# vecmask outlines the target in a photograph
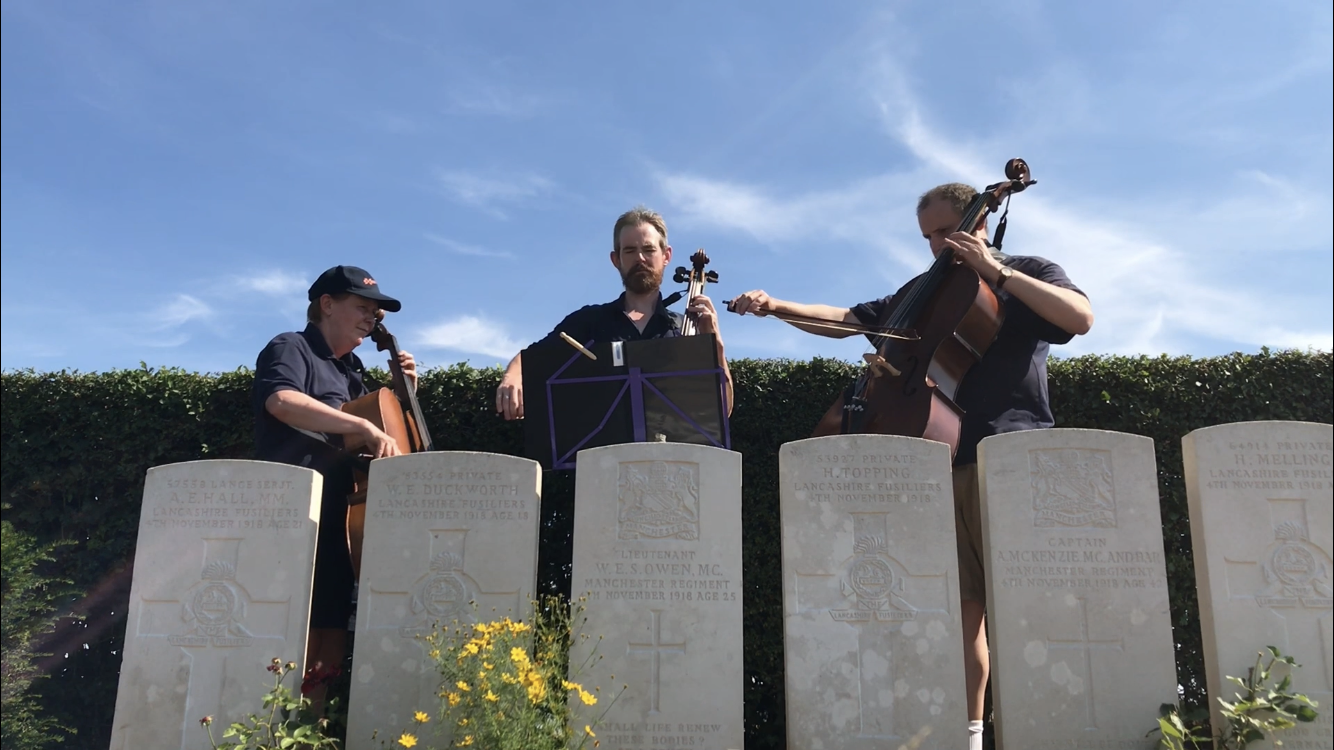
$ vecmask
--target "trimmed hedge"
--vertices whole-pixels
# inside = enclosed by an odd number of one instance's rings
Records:
[[[206,376],[175,369],[142,369],[93,374],[13,372],[2,375],[1,499],[13,506],[5,518],[42,541],[72,540],[76,545],[60,549],[53,576],[71,579],[87,593],[80,609],[86,620],[67,624],[40,650],[55,653],[45,664],[54,674],[43,686],[46,709],[77,730],[79,745],[104,748],[109,741],[144,473],[150,466],[197,459],[249,457],[252,450],[249,370]],[[1136,433],[1155,439],[1179,678],[1188,704],[1204,705],[1204,681],[1179,438],[1195,428],[1230,422],[1268,419],[1331,422],[1333,358],[1326,352],[1263,351],[1255,355],[1236,354],[1209,359],[1090,356],[1050,362],[1051,397],[1058,427],[1083,427]],[[782,443],[805,437],[856,369],[844,361],[818,358],[812,361],[744,360],[735,362],[737,406],[731,423],[734,448],[743,454],[745,535],[743,539],[747,746],[756,749],[785,747],[777,454]],[[521,427],[495,417],[493,395],[500,371],[460,365],[424,373],[419,398],[438,447],[522,455]],[[542,579],[548,591],[568,587],[573,475],[563,472],[544,476]],[[1144,717],[1146,732],[1155,717]]]

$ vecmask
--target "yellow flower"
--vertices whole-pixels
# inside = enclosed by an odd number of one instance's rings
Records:
[[[459,681],[455,684],[459,690],[463,692],[469,692],[470,688],[467,682],[463,681]]]
[[[580,690],[583,688],[580,684],[568,681],[569,680],[562,680],[562,685],[564,689],[569,690]]]
[[[495,665],[489,662],[483,662],[483,666],[485,670],[493,670]]]
[[[585,725],[585,731],[588,737],[596,737],[596,735],[592,730],[590,725]]]
[[[490,690],[488,690],[484,696],[484,699],[491,702],[497,702],[499,697]]]
[[[432,650],[428,653],[431,659],[437,659],[441,656],[441,651],[437,648]]]
[[[505,684],[519,684],[519,679],[507,672],[503,672],[501,675],[502,682]]]
[[[417,738],[413,735],[405,732],[397,740],[398,744],[406,748],[412,748],[418,744]]]
[[[470,655],[475,655],[479,652],[480,648],[476,642],[470,642],[464,645],[464,650]]]
[[[510,653],[511,660],[521,671],[528,668],[531,664],[528,654],[523,648],[517,647],[513,647]]]
[[[473,744],[473,735],[467,735],[461,740],[456,743],[460,747],[465,747],[469,746]]]
[[[458,720],[458,726],[465,727],[469,725],[469,720],[466,716]]]
[[[458,693],[450,692],[445,695],[450,706],[453,707],[459,705],[461,697]]]
[[[586,705],[593,705],[597,703],[597,698],[592,694],[582,690],[580,690],[580,700]]]
[[[416,711],[414,715],[414,721],[423,724],[429,722],[429,715],[425,712],[420,711]]]

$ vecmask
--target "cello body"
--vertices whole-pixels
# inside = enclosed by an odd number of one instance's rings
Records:
[[[852,387],[831,406],[811,436],[859,433],[888,434],[921,437],[949,444],[953,455],[958,445],[963,413],[955,402],[960,384],[973,365],[979,361],[998,333],[1004,319],[1004,311],[994,293],[975,271],[962,265],[952,265],[919,314],[916,326],[919,337],[915,340],[892,339],[878,347],[878,354],[900,374],[894,375],[884,367],[871,366]]]
[[[397,361],[398,349],[396,340],[380,322],[376,323],[371,335],[379,351],[389,351],[393,386],[381,388],[342,405],[341,411],[367,420],[394,439],[401,454],[434,450],[433,442],[428,431],[413,387],[406,379]],[[365,521],[368,475],[358,470],[354,475],[354,490],[348,497],[347,527],[349,548],[355,577],[360,578],[360,565]],[[344,449],[355,454],[364,447],[364,443],[349,441]]]
[[[1004,310],[992,289],[974,270],[957,262],[950,248],[945,247],[928,270],[907,286],[877,328],[915,330],[917,336],[889,339],[877,346],[876,355],[865,355],[869,366],[830,408],[815,428],[813,436],[859,433],[903,435],[934,440],[949,444],[952,458],[957,453],[964,413],[956,401],[960,385],[971,368],[984,356],[1004,323]],[[1005,165],[1006,180],[978,193],[964,212],[957,231],[972,233],[984,225],[986,214],[995,211],[1003,200],[1035,183],[1023,159],[1012,159]],[[1003,233],[1003,225],[997,232],[997,246]]]

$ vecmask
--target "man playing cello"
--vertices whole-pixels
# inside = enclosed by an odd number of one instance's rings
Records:
[[[985,587],[979,493],[976,460],[978,442],[989,436],[1012,431],[1053,427],[1054,421],[1048,401],[1046,361],[1051,344],[1063,344],[1090,330],[1094,317],[1088,300],[1058,264],[1035,256],[1007,256],[990,246],[985,222],[973,233],[957,231],[977,191],[970,186],[955,183],[938,186],[922,195],[917,206],[917,221],[934,257],[949,248],[957,261],[970,267],[993,289],[1006,314],[998,336],[961,382],[955,402],[965,412],[953,472],[970,750],[980,750],[985,689],[990,671],[985,626]],[[737,296],[728,308],[739,314],[793,316],[809,322],[787,321],[807,332],[840,339],[856,332],[822,325],[818,321],[866,326],[879,325],[902,299],[911,281],[894,294],[849,308],[820,304],[803,304],[775,298],[758,289]]]
[[[303,331],[279,334],[258,355],[252,395],[257,449],[256,459],[306,466],[320,472],[324,480],[312,595],[307,665],[326,672],[340,668],[345,654],[354,578],[347,528],[348,496],[353,490],[353,469],[330,445],[341,448],[344,440],[356,440],[373,459],[400,454],[397,441],[369,421],[339,410],[343,404],[366,394],[365,367],[353,352],[376,325],[378,310],[397,312],[402,303],[382,293],[370,273],[354,266],[337,266],[323,272],[309,289],[308,323]],[[411,354],[400,352],[398,364],[415,385],[416,366]],[[323,701],[323,685],[310,695],[317,706]],[[325,444],[301,432],[324,434]]]
[[[618,218],[613,227],[613,249],[609,257],[621,278],[625,290],[619,298],[609,303],[585,306],[569,314],[538,344],[560,342],[560,334],[565,333],[581,344],[589,342],[632,341],[681,336],[682,316],[666,308],[660,290],[663,274],[672,259],[672,249],[667,240],[667,229],[662,215],[641,206],[626,212]],[[726,360],[716,312],[710,298],[701,294],[687,301],[686,313],[694,317],[699,333],[715,335],[718,359],[724,373],[727,409],[732,407],[732,379]],[[496,394],[496,411],[509,421],[524,416],[521,354],[515,356],[507,366]]]

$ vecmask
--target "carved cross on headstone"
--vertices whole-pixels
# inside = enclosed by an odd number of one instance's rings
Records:
[[[661,629],[661,618],[662,610],[650,610],[650,639],[648,643],[629,641],[627,647],[627,654],[648,654],[651,660],[650,673],[650,713],[658,713],[660,709],[661,677],[661,658],[664,653],[684,654],[686,645],[684,639],[677,643],[667,643],[662,640]]]
[[[901,633],[902,623],[917,620],[922,613],[948,613],[950,608],[947,578],[945,573],[910,573],[905,566],[891,555],[886,541],[889,537],[888,512],[852,512],[854,535],[854,553],[837,572],[796,572],[797,612],[827,612],[833,619],[857,628],[860,728],[859,736],[886,739],[895,738],[894,703],[898,697],[890,688],[894,685],[894,659],[905,646],[908,637]],[[871,661],[886,664],[886,677],[879,674],[881,670],[868,668]]]
[[[469,529],[430,529],[429,561],[418,578],[405,587],[405,579],[389,580],[371,579],[364,605],[370,608],[368,621],[370,630],[396,630],[402,638],[412,638],[430,633],[435,623],[446,628],[454,623],[467,624],[494,617],[522,617],[520,591],[486,591],[467,570],[466,543]]]
[[[205,538],[200,581],[177,599],[156,599],[143,596],[139,621],[132,624],[136,636],[161,637],[182,649],[183,660],[188,663],[189,677],[181,740],[199,731],[198,718],[221,714],[224,686],[227,681],[229,665],[237,648],[251,646],[256,639],[283,641],[290,607],[289,600],[268,601],[252,598],[247,589],[236,580],[241,538]],[[254,665],[248,662],[238,666],[247,671]],[[281,643],[271,649],[275,655],[281,650]]]
[[[1068,680],[1083,680],[1087,683],[1083,686],[1085,714],[1088,718],[1088,726],[1084,729],[1098,729],[1097,701],[1093,696],[1093,649],[1109,649],[1119,651],[1125,650],[1125,642],[1122,638],[1099,640],[1094,640],[1089,637],[1089,615],[1088,600],[1081,596],[1075,599],[1079,604],[1079,635],[1071,638],[1053,638],[1047,635],[1047,652],[1056,649],[1075,649],[1084,657],[1084,676],[1070,674],[1064,676]],[[1077,693],[1077,690],[1070,690],[1071,693]]]
[[[1334,660],[1331,653],[1331,611],[1334,606],[1334,584],[1331,580],[1330,555],[1310,541],[1306,499],[1269,499],[1273,541],[1256,561],[1226,557],[1228,594],[1231,599],[1252,600],[1269,614],[1284,631],[1283,651],[1306,661],[1318,654],[1323,658],[1325,690],[1334,690]]]

